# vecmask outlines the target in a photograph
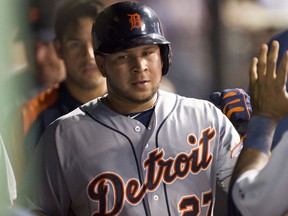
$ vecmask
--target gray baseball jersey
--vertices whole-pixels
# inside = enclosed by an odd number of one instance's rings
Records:
[[[226,190],[236,159],[231,151],[241,145],[239,136],[227,117],[209,101],[187,98],[171,93],[159,91],[156,105],[148,129],[138,121],[112,111],[102,103],[100,98],[93,100],[70,113],[58,119],[48,127],[41,139],[36,150],[35,158],[32,158],[27,175],[28,182],[32,183],[32,187],[26,187],[29,200],[42,209],[49,215],[69,215],[71,211],[76,215],[173,215],[206,215],[213,211],[216,185],[217,180]]]
[[[287,198],[288,194],[288,189],[287,185],[288,179],[288,156],[288,148],[287,144],[288,140],[288,132],[285,132],[282,137],[281,140],[273,151],[271,159],[268,163],[261,171],[257,170],[249,170],[242,174],[234,184],[232,194],[234,202],[239,210],[241,210],[242,214],[246,216],[250,216],[259,215],[264,216],[279,215],[283,215],[288,212]]]

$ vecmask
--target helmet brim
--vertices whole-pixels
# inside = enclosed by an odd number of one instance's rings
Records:
[[[147,35],[142,35],[131,38],[127,38],[118,40],[113,42],[109,42],[109,44],[103,44],[96,50],[94,50],[95,54],[110,54],[122,51],[128,49],[144,45],[153,44],[162,45],[166,44],[170,44],[170,42],[165,39],[162,35],[156,34],[145,34]]]

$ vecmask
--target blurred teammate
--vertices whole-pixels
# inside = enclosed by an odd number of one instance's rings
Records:
[[[62,82],[47,90],[36,97],[28,101],[22,109],[23,125],[23,134],[25,141],[24,147],[26,158],[30,158],[41,135],[48,125],[57,118],[69,112],[88,101],[106,93],[106,84],[105,79],[101,74],[95,62],[92,48],[91,35],[91,30],[94,19],[102,7],[98,0],[66,0],[61,2],[57,11],[55,21],[55,35],[54,44],[58,57],[63,60],[66,70],[66,79]]]
[[[270,154],[274,132],[279,121],[288,115],[288,96],[286,88],[288,69],[288,53],[283,54],[283,59],[279,66],[276,74],[276,64],[279,46],[278,42],[273,40],[269,54],[267,54],[268,48],[266,44],[262,46],[258,59],[254,58],[250,70],[250,83],[253,111],[253,115],[248,127],[247,137],[244,142],[243,149],[241,152],[233,174],[230,195],[229,215],[241,215],[250,216],[259,215],[263,216],[278,215],[283,215],[288,212],[287,199],[288,190],[287,189],[288,172],[287,167],[287,156],[288,150],[287,145],[288,135],[288,131],[284,132],[277,146],[273,149],[271,159]]]
[[[34,62],[31,62],[31,66],[35,66],[34,71],[35,71],[37,84],[34,94],[39,93],[44,90],[63,80],[66,75],[63,60],[58,57],[54,46],[53,41],[55,37],[54,25],[55,17],[55,13],[59,4],[63,0],[53,0],[47,1],[35,0],[31,0],[29,11],[29,18],[31,25],[32,41],[33,51],[32,53]]]

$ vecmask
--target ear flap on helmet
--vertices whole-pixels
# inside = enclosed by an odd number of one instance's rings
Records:
[[[169,68],[172,63],[172,50],[170,46],[171,45],[160,45],[160,49],[162,61],[163,61],[162,74],[164,76],[168,74],[168,72]]]

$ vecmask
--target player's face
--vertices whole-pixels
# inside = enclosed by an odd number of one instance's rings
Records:
[[[66,67],[67,73],[67,79],[68,85],[73,86],[77,88],[92,89],[97,87],[105,82],[104,78],[101,74],[95,62],[94,58],[92,45],[91,38],[91,30],[93,22],[93,19],[87,17],[78,19],[77,24],[72,24],[68,26],[62,40],[55,42],[58,52],[59,56],[63,59]]]
[[[47,42],[39,40],[35,40],[34,42],[35,48],[35,65],[37,70],[36,70],[39,81],[42,85],[48,86],[52,86],[54,83],[62,81],[65,78],[66,74],[64,64],[62,60],[58,58],[52,41]]]
[[[158,45],[143,45],[138,47],[125,50],[104,56],[96,56],[97,63],[100,67],[102,74],[106,77],[107,81],[108,94],[109,100],[120,106],[123,104],[123,106],[135,105],[137,106],[141,105],[143,108],[147,108],[155,103],[156,97],[156,93],[159,88],[162,75],[162,62],[160,53],[160,49]]]

